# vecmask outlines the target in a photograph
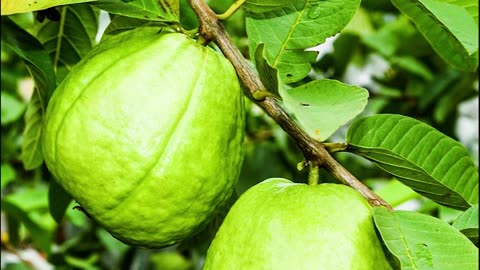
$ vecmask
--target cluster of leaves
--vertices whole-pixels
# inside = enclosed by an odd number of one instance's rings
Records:
[[[478,95],[478,3],[468,0],[376,0],[353,1],[335,0],[278,1],[278,6],[259,6],[247,0],[245,7],[225,22],[226,29],[236,45],[256,68],[268,91],[282,100],[282,104],[308,134],[320,141],[346,141],[347,145],[332,143],[330,150],[348,152],[335,154],[337,159],[394,207],[415,203],[415,211],[388,211],[380,207],[374,210],[375,225],[399,269],[477,269],[478,243],[478,169],[469,152],[457,140],[458,105]],[[47,257],[50,264],[66,269],[199,269],[211,236],[218,224],[213,224],[202,234],[178,247],[159,250],[141,250],[123,245],[93,223],[79,211],[71,210],[74,205],[69,196],[58,186],[44,167],[41,149],[42,119],[50,96],[70,70],[101,38],[137,27],[169,27],[187,34],[198,27],[198,20],[186,1],[167,0],[91,1],[66,0],[58,7],[59,1],[2,1],[1,37],[2,41],[2,169],[2,210],[8,229],[2,236],[2,248],[24,260],[21,252],[31,247]],[[267,177],[284,177],[303,183],[307,173],[296,169],[303,157],[291,139],[255,105],[247,100],[246,156],[237,190],[239,194]],[[209,0],[208,5],[218,13],[224,12],[233,1]],[[19,91],[18,82],[33,77],[35,88],[25,95]],[[6,264],[5,269],[23,266],[27,270],[29,264]],[[322,172],[321,180],[336,181],[329,175]],[[355,118],[359,118],[346,128],[339,128]],[[109,23],[102,29],[106,18]]]

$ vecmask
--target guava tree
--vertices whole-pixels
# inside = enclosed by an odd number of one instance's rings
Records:
[[[478,3],[474,1],[418,0],[300,0],[239,0],[233,1],[209,0],[106,0],[20,1],[2,0],[2,105],[2,253],[9,254],[1,269],[54,269],[288,269],[478,269],[478,116],[468,123],[465,107],[478,99]]]

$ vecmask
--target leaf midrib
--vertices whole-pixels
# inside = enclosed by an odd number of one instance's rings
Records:
[[[282,52],[286,50],[286,47],[289,40],[290,40],[296,26],[299,24],[300,18],[302,18],[304,12],[305,12],[306,8],[309,4],[309,2],[311,1],[307,0],[305,4],[305,9],[304,7],[299,13],[297,9],[297,15],[296,19],[290,28],[290,29],[286,38],[285,37],[285,42],[283,42],[279,50],[279,51],[274,60],[273,67],[277,67],[277,66],[282,54]]]

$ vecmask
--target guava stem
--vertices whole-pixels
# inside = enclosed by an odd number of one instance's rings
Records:
[[[236,0],[228,9],[227,11],[222,14],[217,15],[217,18],[220,20],[226,20],[234,14],[241,6],[246,0]]]
[[[265,95],[265,98],[260,100],[253,98],[254,92],[257,97],[259,91],[265,91],[265,87],[259,78],[236,46],[232,42],[222,23],[217,16],[208,6],[203,0],[187,0],[196,14],[200,22],[199,33],[203,37],[205,41],[214,41],[218,46],[227,59],[231,62],[235,69],[239,78],[248,92],[247,95],[271,117],[272,117],[283,130],[289,134],[303,153],[306,160],[311,164],[315,164],[315,166],[324,168],[342,183],[350,186],[356,190],[367,199],[370,204],[376,206],[383,206],[390,210],[393,210],[390,205],[361,182],[333,158],[322,143],[314,139],[301,129],[278,102],[274,96]]]
[[[310,164],[308,179],[308,184],[311,185],[318,185],[319,183],[319,167],[312,164]]]
[[[186,29],[182,27],[183,26],[179,23],[175,23],[174,25],[178,30],[179,31],[188,36],[192,38],[194,38],[198,32],[198,29],[196,28],[189,30]]]
[[[204,36],[200,35],[199,37],[198,35],[197,42],[197,43],[203,45],[201,46],[206,46],[209,42],[209,40],[206,40]]]

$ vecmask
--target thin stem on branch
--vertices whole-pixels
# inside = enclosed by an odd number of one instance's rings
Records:
[[[242,5],[246,0],[236,0],[228,9],[225,13],[218,15],[217,14],[217,18],[221,20],[225,20],[227,19],[235,13]]]
[[[392,209],[390,205],[372,191],[355,177],[333,158],[321,143],[313,139],[299,127],[278,103],[274,97],[266,95],[265,99],[261,100],[251,99],[281,126],[280,127],[292,137],[311,165],[315,167],[323,167],[341,182],[350,186],[358,191],[368,200],[371,205],[378,206],[383,206],[389,209]],[[233,65],[240,80],[252,96],[260,91],[265,91],[265,88],[260,79],[255,73],[236,46],[232,42],[222,23],[217,16],[206,4],[203,0],[189,0],[189,3],[199,19],[200,23],[199,34],[207,41],[212,41],[216,43],[226,57]]]

